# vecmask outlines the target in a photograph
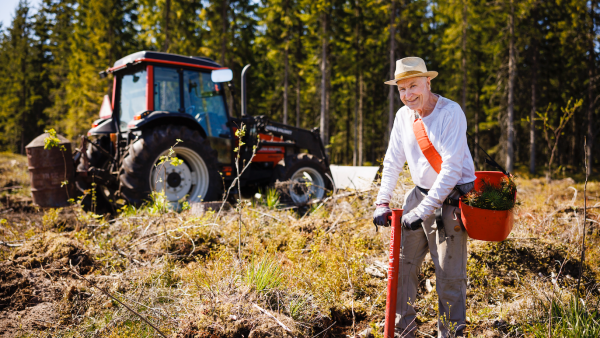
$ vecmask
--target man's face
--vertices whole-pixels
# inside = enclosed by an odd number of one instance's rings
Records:
[[[415,78],[411,78],[398,81],[397,84],[400,95],[401,100],[406,106],[412,110],[422,110],[425,103],[429,97],[431,93],[430,88],[430,77],[417,77]]]

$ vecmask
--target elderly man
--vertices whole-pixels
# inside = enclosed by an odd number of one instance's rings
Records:
[[[467,253],[467,234],[460,221],[460,210],[458,206],[458,198],[472,189],[475,180],[474,165],[466,140],[467,123],[465,115],[458,104],[431,91],[431,80],[439,74],[434,71],[428,71],[423,60],[417,57],[409,57],[396,61],[395,79],[384,83],[398,86],[401,100],[405,105],[397,112],[384,162],[381,187],[378,194],[373,220],[375,225],[387,226],[390,213],[389,202],[404,163],[408,163],[412,180],[417,186],[407,193],[404,201],[402,223],[402,251],[400,259],[396,324],[396,333],[413,338],[416,330],[416,313],[412,304],[416,298],[418,283],[418,273],[428,248],[435,266],[436,285],[439,301],[438,337],[447,337],[449,332],[456,330],[457,336],[461,336],[465,326],[467,277],[466,273]],[[441,163],[430,163],[432,156],[425,156],[417,141],[413,124],[417,119],[421,119],[426,135],[441,158]]]

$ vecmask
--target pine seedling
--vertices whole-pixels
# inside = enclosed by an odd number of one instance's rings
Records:
[[[483,183],[481,191],[472,191],[465,196],[465,201],[467,205],[481,209],[496,210],[510,210],[516,205],[516,185],[514,181],[514,175],[507,178],[503,178],[499,186],[494,185],[482,179]]]

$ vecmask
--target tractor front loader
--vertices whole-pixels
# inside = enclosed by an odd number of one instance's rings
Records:
[[[241,165],[252,160],[250,165],[240,178],[242,192],[263,189],[280,181],[288,181],[284,193],[291,203],[301,205],[316,199],[322,199],[333,186],[329,164],[318,129],[306,130],[271,121],[263,116],[252,116],[247,113],[245,82],[248,65],[242,73],[242,92],[241,115],[232,117],[226,104],[224,84],[228,84],[233,96],[232,72],[208,58],[192,57],[149,51],[142,51],[127,56],[115,62],[114,66],[100,73],[103,78],[112,73],[113,79],[112,97],[105,96],[100,111],[100,115],[74,152],[68,161],[56,154],[31,166],[32,159],[39,158],[46,134],[41,135],[28,146],[30,157],[30,169],[34,202],[41,206],[53,207],[67,205],[67,199],[76,195],[83,196],[83,205],[99,213],[115,213],[117,208],[124,203],[140,205],[149,199],[153,191],[164,192],[166,199],[175,206],[182,201],[196,202],[222,200],[224,192],[238,175],[234,161],[237,155],[234,149],[239,144],[234,132],[243,125],[247,126],[244,144],[240,149]],[[177,166],[168,161],[157,167],[161,157],[168,155],[172,149],[174,156],[183,161]],[[46,180],[42,176],[53,170],[62,181]],[[61,138],[61,144],[67,144],[68,140]],[[67,194],[60,192],[66,189],[73,192]],[[59,149],[45,150],[49,154]]]

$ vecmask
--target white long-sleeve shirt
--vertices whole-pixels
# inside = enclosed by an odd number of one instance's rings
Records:
[[[417,216],[424,219],[432,215],[435,209],[439,208],[456,185],[475,181],[474,164],[466,140],[467,123],[465,115],[457,103],[440,96],[432,113],[422,119],[428,136],[433,145],[442,158],[443,162],[440,173],[436,173],[420,149],[413,131],[413,123],[415,119],[416,112],[403,105],[397,112],[383,166],[381,186],[377,198],[377,203],[389,203],[393,191],[396,185],[400,173],[403,169],[404,163],[408,163],[413,182],[418,186],[429,190],[428,194],[415,210]]]

